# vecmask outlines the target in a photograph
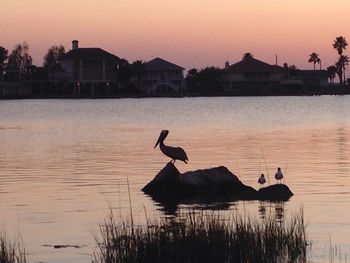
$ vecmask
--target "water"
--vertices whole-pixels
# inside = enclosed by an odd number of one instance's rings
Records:
[[[169,160],[154,145],[162,128],[171,130],[165,143],[184,147],[190,160],[189,164],[175,163],[181,172],[223,165],[239,176],[243,182],[257,188],[257,179],[261,172],[267,174],[270,182],[274,184],[274,171],[279,166],[285,173],[285,182],[295,194],[289,202],[282,204],[243,202],[220,204],[214,208],[229,209],[225,213],[247,214],[258,218],[264,214],[275,213],[286,218],[303,207],[308,235],[313,244],[313,262],[323,262],[329,259],[327,249],[331,242],[340,246],[342,255],[340,262],[345,262],[350,251],[350,179],[350,136],[350,96],[323,96],[319,97],[265,97],[231,98],[128,99],[108,100],[42,100],[0,101],[0,224],[10,237],[20,232],[31,262],[90,262],[92,253],[96,247],[94,238],[98,233],[98,226],[109,213],[111,207],[116,214],[125,217],[129,216],[128,179],[131,192],[133,214],[137,222],[144,223],[144,213],[156,218],[165,215],[164,208],[139,191]],[[55,249],[53,245],[73,245],[78,247]],[[199,209],[208,209],[208,206],[194,205]],[[180,204],[179,209],[186,207]]]

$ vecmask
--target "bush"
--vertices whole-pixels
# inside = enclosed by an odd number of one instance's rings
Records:
[[[100,226],[101,236],[100,240],[96,239],[99,247],[95,253],[95,261],[103,263],[118,262],[224,262],[306,262],[307,243],[302,210],[287,223],[281,224],[271,217],[263,220],[253,221],[249,218],[234,217],[230,219],[225,219],[214,213],[208,214],[202,213],[198,214],[191,212],[177,219],[168,219],[162,222],[135,227],[125,221],[117,222],[111,213],[105,223]]]

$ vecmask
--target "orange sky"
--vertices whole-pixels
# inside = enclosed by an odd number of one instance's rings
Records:
[[[256,58],[271,63],[275,63],[275,54],[278,54],[279,64],[286,62],[296,65],[301,68],[314,68],[307,61],[310,53],[315,52],[319,53],[325,67],[335,62],[337,56],[331,45],[336,36],[343,35],[350,41],[350,0],[296,0],[292,1],[270,0],[184,0],[180,1],[166,0],[0,0],[0,45],[10,49],[18,42],[27,41],[35,64],[41,65],[44,54],[52,44],[63,44],[69,51],[72,39],[78,39],[81,47],[100,47],[130,61],[141,59],[146,61],[158,56],[188,68],[195,67],[199,68],[211,65],[223,67],[226,59],[233,63],[240,59],[245,52],[252,52]]]

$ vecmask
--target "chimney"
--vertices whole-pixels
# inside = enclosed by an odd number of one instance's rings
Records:
[[[229,62],[227,60],[225,63],[225,70],[228,70],[230,65],[229,66]]]
[[[73,40],[72,43],[72,49],[75,50],[79,48],[78,45],[79,41],[77,40]]]

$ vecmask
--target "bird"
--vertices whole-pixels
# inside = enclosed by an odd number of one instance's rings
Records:
[[[261,175],[258,180],[258,182],[261,186],[266,183],[266,178],[265,180],[264,174],[261,174]]]
[[[283,174],[280,167],[279,168],[278,166],[277,171],[275,174],[275,179],[278,181],[276,182],[280,182],[283,178]]]
[[[186,163],[187,165],[188,159],[188,158],[185,151],[181,148],[180,147],[176,147],[168,146],[164,144],[164,141],[167,136],[169,132],[168,130],[162,130],[158,139],[154,147],[154,150],[158,145],[159,143],[160,147],[160,148],[163,153],[164,154],[172,159],[171,163],[172,162],[174,164],[176,160],[180,160]]]

